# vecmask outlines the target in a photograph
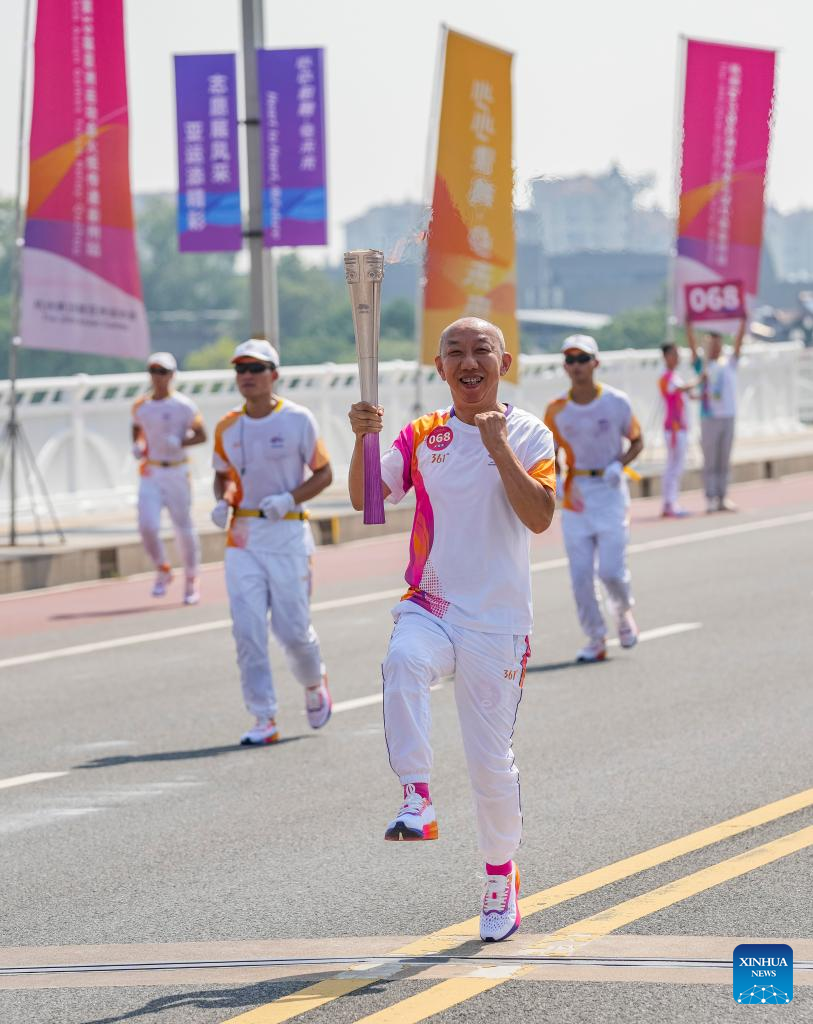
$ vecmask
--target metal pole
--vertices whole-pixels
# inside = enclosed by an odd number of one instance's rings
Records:
[[[266,254],[263,249],[263,193],[259,97],[258,92],[256,50],[264,46],[263,0],[241,0],[242,22],[242,51],[245,99],[244,118],[245,127],[248,201],[247,239],[250,258],[250,321],[252,337],[267,338],[278,347],[279,341],[276,314],[276,280],[274,260],[270,253]]]
[[[23,235],[22,182],[24,156],[25,120],[28,74],[31,9],[31,0],[26,0],[24,12],[22,68],[21,72],[16,179],[15,244],[12,267],[11,294],[11,341],[9,352],[10,409],[7,431],[10,453],[10,523],[9,540],[11,546],[16,546],[17,538],[16,511],[17,495],[16,467],[19,428],[17,406],[18,349],[21,343],[20,337],[21,263]]]

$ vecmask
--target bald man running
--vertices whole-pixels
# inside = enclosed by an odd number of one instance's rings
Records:
[[[481,908],[480,931],[484,941],[504,940],[519,927],[519,873],[512,858],[521,840],[522,822],[518,773],[513,761],[512,736],[528,658],[532,616],[529,553],[530,533],[542,533],[550,526],[555,506],[554,448],[551,433],[535,416],[498,401],[498,382],[512,364],[499,327],[478,318],[463,318],[447,327],[441,337],[435,367],[449,387],[452,405],[407,423],[380,462],[386,500],[395,505],[413,488],[416,504],[406,581],[409,587],[393,613],[395,626],[383,666],[385,732],[391,766],[403,786],[403,803],[384,833],[387,840],[426,840],[438,838],[438,827],[429,787],[432,759],[430,740],[430,688],[439,678],[453,674],[458,712],[475,803],[479,844],[486,866],[486,886]],[[383,408],[360,402],[351,408],[350,419],[356,439],[348,478],[353,507],[361,509],[364,495],[363,436],[383,430]]]

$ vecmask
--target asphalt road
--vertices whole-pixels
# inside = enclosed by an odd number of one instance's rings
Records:
[[[434,798],[441,828],[437,844],[384,844],[381,835],[401,795],[387,764],[381,720],[379,668],[405,561],[405,536],[318,551],[314,608],[338,712],[322,734],[308,731],[300,691],[274,650],[284,742],[258,751],[235,745],[244,725],[220,568],[205,570],[203,604],[184,609],[177,593],[156,603],[145,579],[104,582],[0,600],[0,967],[343,957],[350,963],[0,977],[1,1024],[93,1024],[121,1021],[265,1024],[285,1020],[356,1022],[391,1007],[375,1021],[527,1019],[531,1021],[734,1021],[751,1012],[732,1000],[731,970],[686,961],[730,962],[737,940],[789,941],[799,962],[813,959],[813,792],[738,824],[720,824],[811,789],[812,775],[813,475],[737,487],[742,512],[661,522],[655,502],[635,502],[631,562],[643,643],[595,667],[571,664],[580,642],[558,527],[533,545],[536,630],[514,746],[521,774],[525,835],[519,857],[525,898],[541,895],[510,942],[483,950],[467,923],[479,910],[481,870],[450,682],[434,694]],[[813,970],[796,969],[793,1002],[781,1011],[787,1020],[813,1020]],[[402,950],[467,959],[418,965],[380,959]],[[530,964],[539,955],[604,958],[599,964]],[[509,962],[470,961],[498,954]],[[698,839],[656,850],[699,832]]]

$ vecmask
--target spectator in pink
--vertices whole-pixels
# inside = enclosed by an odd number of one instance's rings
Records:
[[[666,462],[662,479],[663,517],[683,517],[688,513],[680,507],[678,499],[688,444],[688,437],[684,393],[691,390],[694,384],[685,384],[677,372],[679,361],[679,350],[675,344],[666,343],[661,348],[666,369],[659,379],[659,389],[664,401],[665,411],[664,427],[666,450]]]

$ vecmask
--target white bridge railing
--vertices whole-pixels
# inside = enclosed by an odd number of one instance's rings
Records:
[[[18,409],[25,436],[60,516],[122,510],[135,503],[137,470],[130,452],[130,410],[134,399],[148,387],[147,373],[32,379],[18,381]],[[781,436],[800,431],[813,408],[813,364],[810,353],[796,343],[760,344],[748,344],[739,375],[738,437]],[[310,408],[318,419],[339,481],[346,472],[353,443],[346,412],[359,393],[356,366],[327,364],[302,367],[282,368],[279,393]],[[656,383],[663,366],[659,350],[628,350],[602,354],[601,379],[628,392],[645,433],[648,459],[658,459],[662,453],[662,411]],[[521,357],[521,384],[503,386],[502,398],[541,416],[548,402],[568,386],[559,355],[535,355]],[[385,440],[386,444],[415,413],[418,371],[414,362],[396,361],[380,365],[380,400],[385,409]],[[200,408],[211,438],[216,420],[239,402],[232,371],[225,370],[178,373],[178,389],[193,399]],[[448,405],[448,391],[430,367],[420,370],[421,411]],[[211,444],[189,449],[195,490],[209,494]],[[9,516],[7,459],[0,489],[0,519]],[[0,381],[0,417],[4,423],[9,412],[9,383]],[[21,516],[29,515],[27,471],[19,481]]]

